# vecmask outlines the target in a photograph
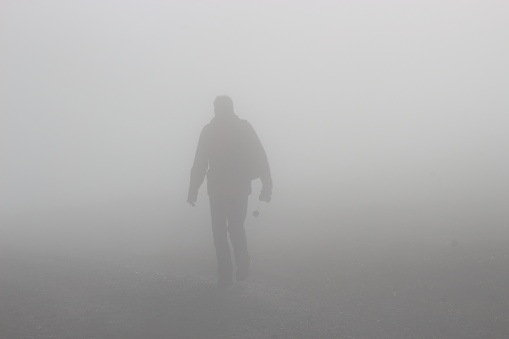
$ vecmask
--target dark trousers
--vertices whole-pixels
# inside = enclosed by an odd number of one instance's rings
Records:
[[[246,218],[248,203],[248,195],[243,195],[232,197],[209,196],[210,203],[212,227],[218,267],[219,279],[225,281],[232,280],[233,270],[229,244],[227,237],[228,232],[231,241],[237,270],[248,269],[250,259],[248,254],[246,236],[244,224]]]

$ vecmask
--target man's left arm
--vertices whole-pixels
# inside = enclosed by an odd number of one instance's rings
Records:
[[[252,140],[254,144],[257,165],[259,169],[260,178],[262,183],[262,189],[259,198],[262,201],[270,202],[271,198],[273,185],[270,168],[267,155],[263,146],[253,127],[249,124],[250,132],[252,136]]]

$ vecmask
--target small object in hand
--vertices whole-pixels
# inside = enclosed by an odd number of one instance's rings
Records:
[[[257,210],[253,211],[253,215],[254,217],[258,217],[259,216],[259,212],[260,211]]]

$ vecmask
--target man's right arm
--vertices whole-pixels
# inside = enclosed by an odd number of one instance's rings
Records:
[[[190,176],[190,182],[188,194],[187,202],[194,206],[195,202],[196,204],[199,189],[204,180],[208,167],[208,153],[206,147],[206,127],[201,132],[197,148],[193,165]]]

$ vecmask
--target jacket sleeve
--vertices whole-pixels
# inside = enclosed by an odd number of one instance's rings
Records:
[[[255,156],[256,165],[259,171],[260,177],[262,184],[262,193],[266,194],[270,196],[272,194],[272,190],[273,186],[270,168],[267,155],[262,144],[253,127],[249,123],[249,128],[253,145]]]
[[[190,182],[188,194],[188,201],[195,202],[197,199],[199,189],[204,180],[208,168],[209,162],[206,141],[206,127],[201,132],[197,148],[193,165],[191,171],[190,178]]]

